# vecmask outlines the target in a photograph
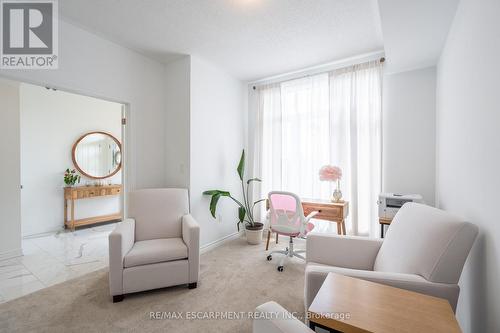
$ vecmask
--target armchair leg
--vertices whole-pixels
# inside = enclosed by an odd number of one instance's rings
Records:
[[[123,301],[124,297],[124,295],[114,295],[113,298],[113,303],[115,303]]]
[[[193,282],[195,283],[189,283],[188,286],[189,289],[193,289],[197,288],[197,282]]]

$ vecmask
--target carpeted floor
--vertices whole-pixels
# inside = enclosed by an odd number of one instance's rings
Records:
[[[256,306],[270,300],[276,301],[289,310],[304,315],[303,301],[304,263],[295,258],[285,265],[285,271],[281,273],[276,270],[277,260],[267,262],[263,244],[258,246],[248,245],[243,237],[231,241],[201,256],[200,280],[197,289],[190,290],[185,287],[174,287],[128,295],[123,302],[113,304],[109,295],[107,268],[39,291],[21,298],[0,305],[0,332],[114,332],[118,331],[169,332],[251,332],[252,323],[250,319],[219,320],[205,319],[187,320],[188,313],[192,318],[195,312],[198,317],[210,316],[209,312],[252,312]],[[151,319],[151,312],[175,313],[183,319]],[[277,247],[281,248],[285,246],[284,238]],[[303,244],[298,244],[297,248],[304,248]]]

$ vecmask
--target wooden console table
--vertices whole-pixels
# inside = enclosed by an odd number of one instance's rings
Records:
[[[314,211],[318,211],[318,214],[314,216],[314,219],[318,219],[325,220],[337,223],[337,233],[340,235],[346,235],[345,219],[347,218],[349,211],[349,202],[347,201],[338,202],[338,203],[327,200],[315,199],[303,199],[301,200],[304,213],[305,217],[309,214]],[[269,246],[270,237],[271,231],[268,229],[268,233],[266,245],[266,250],[268,250]],[[266,198],[266,209],[269,210],[269,203]],[[276,243],[278,243],[278,235],[276,235]]]
[[[417,333],[424,332],[441,332],[445,333],[461,332],[460,328],[450,304],[447,300],[385,285],[354,278],[333,273],[329,273],[308,310],[309,325],[312,330],[319,327],[331,332],[357,332],[361,333],[374,332],[413,332]]]
[[[101,186],[88,186],[66,187],[64,189],[64,224],[65,228],[70,227],[74,232],[75,227],[109,221],[122,219],[122,212],[107,215],[91,217],[77,220],[74,219],[75,205],[75,200],[97,197],[119,195],[122,191],[122,185],[105,185]],[[71,201],[70,212],[70,218],[68,221],[68,201]]]

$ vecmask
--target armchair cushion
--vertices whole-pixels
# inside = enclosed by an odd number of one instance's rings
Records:
[[[125,255],[124,262],[124,267],[131,267],[175,260],[184,259],[188,258],[188,249],[187,247],[181,238],[167,238],[165,239],[161,239],[145,240],[136,242],[130,251]]]
[[[182,229],[181,222],[182,216],[189,213],[189,208],[188,193],[187,189],[173,188],[160,188],[156,189],[145,189],[133,191],[129,194],[129,204],[128,215],[136,220],[135,230],[135,241],[168,238],[177,238],[182,237]]]

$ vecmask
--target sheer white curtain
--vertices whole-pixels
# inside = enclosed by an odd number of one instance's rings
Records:
[[[301,197],[330,199],[335,184],[319,181],[318,172],[322,165],[331,164],[340,166],[343,171],[341,186],[345,199],[350,201],[350,217],[346,226],[350,234],[376,236],[378,231],[376,202],[381,186],[381,63],[374,61],[326,73],[266,86],[259,87],[258,94],[259,99],[256,122],[254,162],[254,169],[263,181],[260,188],[256,188],[256,194],[264,198],[270,190],[283,190],[295,192]]]

